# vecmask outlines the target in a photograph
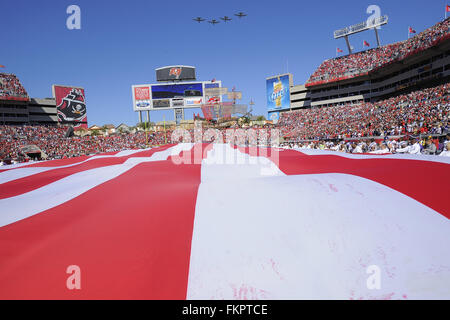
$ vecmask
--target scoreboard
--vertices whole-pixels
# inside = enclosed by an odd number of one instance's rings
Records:
[[[158,110],[162,110],[180,108],[199,108],[208,101],[209,97],[205,94],[208,91],[204,89],[221,88],[221,81],[199,81],[195,82],[168,83],[160,84],[132,85],[133,107],[134,111]]]

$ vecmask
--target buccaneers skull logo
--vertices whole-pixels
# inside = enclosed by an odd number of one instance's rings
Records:
[[[67,121],[82,121],[86,116],[86,108],[84,96],[81,90],[73,88],[67,96],[62,99],[61,104],[57,108],[60,119]]]

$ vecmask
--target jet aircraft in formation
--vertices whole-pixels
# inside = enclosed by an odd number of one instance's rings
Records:
[[[239,19],[244,17],[248,15],[243,12],[239,12],[233,15],[237,16]],[[220,17],[220,19],[224,21],[225,23],[232,20],[233,19],[225,15],[224,17]],[[207,22],[213,25],[220,23],[221,22],[215,19],[210,19],[212,20],[208,20]],[[193,20],[199,23],[200,23],[206,20],[201,17],[197,17],[193,19]]]

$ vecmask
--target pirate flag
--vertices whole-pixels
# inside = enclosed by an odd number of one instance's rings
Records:
[[[86,107],[84,93],[84,89],[74,88],[60,88],[62,89],[66,89],[64,93],[59,97],[56,94],[57,109],[58,117],[59,121],[82,122],[86,122]]]

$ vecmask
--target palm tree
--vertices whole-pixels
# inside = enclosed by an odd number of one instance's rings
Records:
[[[267,119],[262,115],[261,115],[257,117],[257,121],[264,121]]]

